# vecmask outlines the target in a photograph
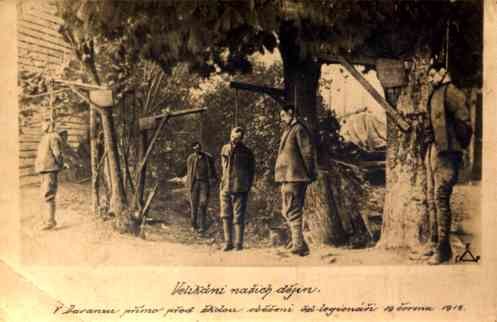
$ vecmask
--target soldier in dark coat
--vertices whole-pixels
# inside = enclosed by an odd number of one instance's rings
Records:
[[[244,135],[243,128],[236,127],[231,130],[230,142],[222,147],[221,154],[221,159],[222,177],[220,185],[220,196],[221,216],[223,224],[225,243],[224,251],[228,251],[234,249],[233,240],[233,229],[234,231],[234,241],[236,250],[243,250],[243,245],[244,229],[245,225],[248,194],[251,189],[254,180],[255,170],[255,160],[252,151],[242,143]]]
[[[206,215],[210,194],[210,182],[217,179],[213,158],[211,155],[205,152],[201,151],[201,145],[198,141],[192,144],[194,152],[189,155],[187,159],[187,166],[186,185],[190,194],[191,214],[191,221],[192,229],[200,233],[204,233],[206,229]]]
[[[472,130],[469,111],[464,93],[451,82],[450,77],[445,68],[434,66],[429,71],[430,81],[434,84],[434,89],[429,101],[428,109],[429,121],[429,143],[425,160],[428,177],[428,184],[427,189],[430,214],[431,241],[430,248],[424,255],[430,257],[428,263],[435,265],[449,261],[452,255],[449,237],[451,222],[450,200],[453,188],[458,179],[458,172],[462,162],[462,155],[464,150],[469,144],[472,134]]]
[[[286,127],[281,138],[275,169],[275,181],[281,184],[282,208],[282,213],[285,218],[290,229],[292,241],[292,246],[291,253],[298,255],[303,256],[308,254],[309,250],[303,236],[303,210],[306,190],[308,185],[317,178],[316,169],[315,147],[310,133],[306,127],[298,121],[295,115],[295,108],[291,105],[287,105],[280,111],[280,116]]]
[[[43,134],[38,146],[35,162],[35,172],[41,177],[41,183],[40,187],[42,200],[47,212],[45,216],[43,230],[49,230],[54,228],[57,224],[55,219],[56,207],[56,197],[58,189],[58,175],[61,170],[65,168],[62,152],[63,146],[63,140],[59,133],[54,131],[54,126],[50,121],[45,121],[42,126]]]

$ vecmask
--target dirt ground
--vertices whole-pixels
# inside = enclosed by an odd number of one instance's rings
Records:
[[[154,202],[151,212],[151,217],[160,218],[160,222],[146,226],[145,239],[129,235],[121,235],[113,230],[111,221],[105,221],[90,212],[91,203],[89,186],[71,183],[63,183],[58,194],[57,215],[58,227],[52,231],[40,231],[42,223],[38,187],[34,186],[25,187],[21,191],[21,219],[22,259],[25,264],[48,265],[152,265],[173,266],[177,265],[200,266],[310,266],[333,265],[415,265],[420,263],[409,260],[405,251],[387,251],[375,248],[354,249],[336,248],[328,246],[311,247],[311,255],[304,257],[291,256],[283,247],[272,247],[267,236],[255,233],[256,227],[249,222],[247,229],[246,249],[239,252],[221,252],[223,240],[220,226],[215,214],[216,207],[209,209],[210,225],[207,235],[202,237],[191,231],[189,224],[189,206],[182,191],[160,197]],[[456,186],[453,198],[453,210],[460,232],[453,235],[452,242],[456,256],[464,252],[464,243],[470,242],[472,252],[479,255],[480,245],[480,185],[467,184]],[[374,195],[382,195],[383,188],[378,188]],[[217,201],[212,199],[211,205]]]

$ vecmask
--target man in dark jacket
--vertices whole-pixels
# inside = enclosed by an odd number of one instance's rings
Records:
[[[430,218],[431,238],[430,249],[423,255],[430,256],[428,263],[434,265],[449,261],[452,256],[449,236],[451,223],[450,199],[453,187],[457,182],[459,169],[461,164],[463,151],[469,144],[472,134],[470,116],[464,93],[451,83],[449,75],[444,68],[433,66],[429,72],[429,77],[434,87],[428,106],[430,140],[428,147],[425,161],[428,177],[427,189]]]
[[[201,145],[198,141],[192,144],[194,152],[187,157],[187,170],[186,185],[190,194],[191,214],[191,224],[193,230],[198,230],[199,233],[204,233],[206,229],[206,214],[209,201],[210,191],[210,182],[216,180],[216,173],[212,155],[205,152],[201,151]],[[200,223],[198,223],[198,216],[199,218]]]
[[[251,189],[254,180],[255,170],[255,160],[252,151],[242,143],[244,135],[243,128],[236,127],[231,130],[230,142],[222,147],[221,154],[222,177],[220,185],[220,193],[221,215],[223,222],[223,226],[225,242],[224,251],[228,251],[233,249],[233,227],[234,229],[235,250],[242,250],[245,224],[245,216],[247,205],[248,194]]]
[[[57,224],[55,219],[56,205],[56,196],[58,188],[58,172],[65,168],[62,153],[63,145],[62,147],[63,141],[60,135],[54,131],[54,126],[50,121],[45,121],[42,125],[43,134],[38,146],[35,162],[35,172],[40,175],[41,181],[40,190],[44,206],[47,212],[44,225],[42,229],[47,230],[53,229]]]
[[[282,208],[282,213],[286,220],[291,232],[292,246],[291,253],[298,255],[303,256],[308,254],[309,250],[303,236],[303,210],[306,190],[308,185],[317,178],[316,169],[315,147],[310,133],[304,125],[298,121],[295,115],[295,108],[291,105],[287,105],[280,111],[280,116],[286,127],[281,139],[275,169],[275,181],[281,184]]]

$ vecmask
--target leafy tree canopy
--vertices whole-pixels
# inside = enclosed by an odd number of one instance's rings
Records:
[[[382,1],[340,0],[247,0],[243,1],[165,0],[132,1],[110,0],[93,1],[85,0],[57,0],[59,13],[66,23],[65,27],[77,31],[81,38],[87,38],[116,41],[119,45],[115,55],[122,60],[135,61],[141,58],[149,59],[158,62],[166,72],[179,61],[188,62],[192,70],[206,76],[218,69],[228,72],[251,72],[251,65],[247,57],[256,52],[272,51],[276,48],[287,52],[286,58],[296,62],[318,59],[321,55],[343,53],[353,56],[409,58],[418,46],[429,45],[434,53],[440,53],[444,49],[447,22],[450,21],[450,39],[449,54],[451,66],[457,66],[458,77],[472,80],[481,79],[482,5],[480,0],[457,1],[451,0],[429,1],[409,1],[387,0]]]

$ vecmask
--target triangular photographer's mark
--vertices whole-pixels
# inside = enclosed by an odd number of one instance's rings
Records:
[[[470,243],[466,243],[465,245],[466,249],[462,255],[456,257],[456,262],[473,262],[477,263],[480,259],[480,256],[474,256],[470,250]]]

